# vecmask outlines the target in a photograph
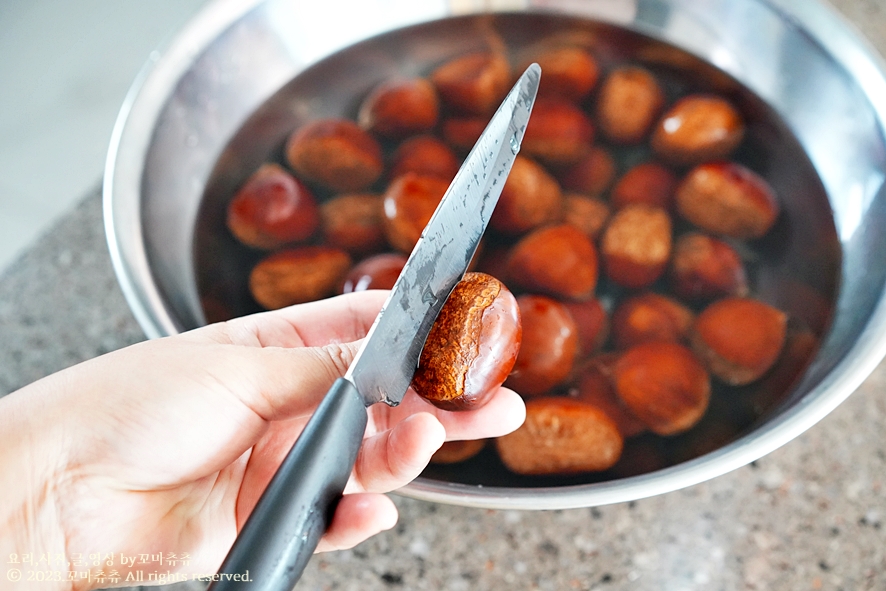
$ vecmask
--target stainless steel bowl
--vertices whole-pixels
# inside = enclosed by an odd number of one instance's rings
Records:
[[[622,30],[645,59],[717,73],[708,63],[727,73],[718,84],[730,85],[730,77],[760,97],[794,135],[774,133],[783,148],[795,140],[805,156],[793,163],[811,174],[775,174],[792,225],[782,234],[781,263],[771,266],[767,277],[783,291],[785,275],[794,272],[812,280],[821,274],[831,301],[830,323],[817,355],[785,401],[740,438],[699,457],[652,473],[602,482],[541,487],[485,486],[421,477],[401,491],[404,495],[440,502],[482,507],[547,509],[600,505],[660,494],[710,479],[761,457],[807,430],[854,391],[886,354],[886,233],[886,125],[886,79],[880,60],[835,12],[810,0],[510,0],[475,2],[461,0],[416,2],[405,0],[298,2],[291,0],[219,0],[208,5],[164,52],[155,53],[128,96],[119,117],[108,156],[104,188],[106,230],[115,271],[132,310],[148,337],[172,334],[203,324],[195,263],[196,227],[206,200],[243,177],[250,163],[230,154],[268,154],[297,123],[311,116],[340,113],[371,81],[396,68],[418,68],[479,41],[477,27],[461,26],[488,12],[503,22],[522,18],[530,35],[555,18],[584,23],[573,32],[589,43],[612,41]],[[787,148],[758,153],[778,171],[792,153]],[[320,77],[314,64],[336,65]],[[659,41],[679,49],[668,52]],[[341,52],[359,41],[359,49]]]

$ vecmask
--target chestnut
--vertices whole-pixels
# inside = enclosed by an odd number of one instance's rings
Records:
[[[673,164],[687,166],[728,157],[742,141],[745,131],[745,125],[742,117],[736,108],[726,99],[715,95],[696,94],[682,97],[664,113],[654,130],[650,140],[653,151],[662,159]]]
[[[349,270],[342,283],[341,293],[346,293],[376,289],[392,289],[407,261],[407,256],[399,253],[381,253],[362,260]]]
[[[490,121],[485,117],[451,117],[444,120],[441,126],[441,134],[445,142],[461,153],[467,154],[474,146]]]
[[[593,354],[601,349],[609,336],[610,320],[606,310],[598,299],[593,298],[586,301],[578,302],[563,302],[575,322],[578,335],[578,356],[583,357]]]
[[[653,341],[636,345],[619,357],[613,368],[613,382],[616,393],[629,409],[655,433],[661,435],[672,435],[686,431],[697,423],[706,411],[710,398],[710,378],[704,366],[690,349],[682,345],[670,342]]]
[[[520,149],[526,154],[550,166],[561,167],[576,163],[584,155],[589,152],[594,136],[594,126],[584,111],[568,100],[556,98],[538,98],[534,104]]]
[[[480,453],[486,446],[487,440],[481,439],[479,440],[458,440],[446,441],[433,455],[430,462],[434,464],[453,464],[469,460]]]
[[[490,220],[490,227],[501,233],[509,235],[518,235],[539,226],[557,221],[561,217],[563,205],[561,191],[557,182],[542,166],[526,157],[517,155]]]
[[[611,322],[612,341],[617,349],[627,349],[642,342],[654,341],[680,342],[686,340],[694,320],[694,313],[687,307],[670,297],[652,292],[646,292],[623,299],[613,311]]]
[[[595,58],[586,50],[580,47],[570,46],[547,48],[535,54],[532,61],[538,64],[544,74],[541,78],[538,91],[538,95],[542,97],[555,96],[574,101],[579,101],[588,95],[596,84],[599,77],[599,67]]]
[[[515,431],[495,440],[497,451],[504,465],[514,473],[525,475],[564,475],[607,470],[619,460],[624,444],[622,436],[613,420],[602,410],[590,404],[563,397],[551,397],[532,400],[526,403],[526,418],[524,424]]]
[[[618,67],[606,77],[599,90],[596,106],[596,117],[601,133],[612,142],[619,144],[636,144],[644,139],[664,106],[665,100],[664,92],[655,77],[647,69],[636,66]]]
[[[322,233],[327,245],[343,249],[353,254],[372,252],[381,249],[386,243],[382,220],[382,199],[378,194],[357,193],[339,195],[321,204],[320,213]]]
[[[318,300],[332,295],[351,265],[351,259],[346,251],[328,246],[304,246],[276,252],[259,261],[252,270],[249,277],[249,290],[255,300],[266,309],[276,309],[292,305]]]
[[[691,332],[692,347],[713,375],[731,385],[744,385],[759,379],[773,366],[782,350],[786,335],[787,315],[780,310],[754,298],[728,297],[716,301],[708,306],[697,316]]]
[[[574,395],[577,400],[591,404],[606,413],[613,421],[624,438],[633,437],[647,430],[647,425],[633,414],[616,394],[611,379],[611,375],[599,365],[594,363],[588,363],[578,377],[578,385]]]
[[[426,340],[411,385],[417,394],[437,407],[447,410],[464,410],[478,408],[486,403],[505,380],[513,367],[520,348],[522,332],[520,312],[516,300],[509,290],[497,279],[484,273],[467,273],[452,291],[436,319]]]
[[[779,214],[780,208],[774,192],[767,181],[743,165],[732,162],[714,162],[700,165],[691,170],[677,187],[675,199],[677,210],[682,217],[702,229],[712,233],[739,239],[755,239],[764,236],[774,224]]]
[[[274,249],[289,243],[298,242],[308,239],[316,230],[319,220],[318,209],[315,198],[308,188],[279,165],[267,162],[257,169],[237,192],[227,208],[227,225],[232,234],[242,243],[253,248]]]
[[[569,193],[564,196],[564,206],[563,221],[579,229],[593,241],[599,236],[610,216],[610,206],[600,198],[586,196],[575,193]]]
[[[596,248],[586,234],[568,223],[540,228],[523,237],[511,250],[506,267],[506,280],[529,291],[576,300],[584,300],[592,297],[597,281],[598,265]]]
[[[600,256],[607,276],[616,284],[630,288],[642,288],[650,285],[658,279],[664,272],[671,253],[671,221],[666,211],[658,207],[635,204],[625,206],[613,214],[601,237]]]
[[[449,182],[454,178],[460,167],[460,162],[450,147],[441,140],[431,135],[419,135],[408,139],[400,144],[393,154],[389,176],[392,180],[410,171],[419,175],[436,176]]]
[[[412,173],[407,173],[392,182],[385,191],[383,198],[384,230],[390,245],[401,252],[409,253],[413,249],[449,186],[449,182],[437,177]]]
[[[428,131],[436,126],[439,114],[439,102],[435,88],[429,81],[423,78],[398,78],[384,81],[373,89],[360,106],[358,117],[358,124],[367,130],[389,138],[401,138],[409,135]]]
[[[629,204],[644,204],[658,207],[668,210],[672,209],[675,189],[679,180],[676,175],[670,168],[654,162],[645,162],[634,166],[625,172],[615,183],[610,194],[610,201],[613,208],[617,209]]]
[[[609,188],[616,174],[616,165],[613,157],[605,148],[594,146],[577,161],[566,168],[558,172],[558,179],[562,187],[566,190],[593,196],[600,196]]]
[[[333,191],[346,192],[360,191],[372,185],[382,174],[384,165],[381,147],[373,137],[352,121],[332,118],[314,121],[298,129],[290,135],[285,148],[286,159],[293,170],[305,180],[318,183]]]
[[[707,300],[729,295],[743,296],[748,294],[748,282],[743,262],[737,251],[730,245],[724,241],[699,232],[689,232],[680,236],[675,242],[668,273],[671,288],[676,296],[692,301]]]
[[[495,110],[509,89],[511,77],[509,64],[504,56],[491,52],[476,52],[457,57],[436,68],[429,78],[436,88],[443,102],[455,109],[466,113],[485,115]]]
[[[570,374],[576,357],[578,346],[578,330],[571,314],[562,303],[549,297],[536,295],[522,295],[517,298],[522,324],[522,343],[513,369],[505,384],[525,397],[531,397],[543,394],[564,381]]]

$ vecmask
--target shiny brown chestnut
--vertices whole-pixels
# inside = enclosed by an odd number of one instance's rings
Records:
[[[540,228],[524,236],[512,249],[507,262],[505,280],[529,291],[576,300],[585,300],[593,295],[598,275],[598,264],[596,247],[586,234],[569,224],[560,224]]]
[[[600,471],[610,468],[619,460],[624,444],[622,436],[613,420],[602,410],[590,404],[563,397],[550,397],[528,401],[526,405],[526,418],[524,424],[515,431],[495,440],[497,451],[504,465],[514,473],[526,475],[561,475]]]
[[[655,433],[661,435],[672,435],[686,431],[697,423],[706,411],[710,398],[710,378],[701,361],[686,347],[675,342],[645,342],[632,348],[619,357],[613,368],[613,383],[617,394],[627,407]]]
[[[670,297],[652,292],[646,292],[623,299],[614,309],[611,320],[611,330],[613,343],[617,349],[627,349],[643,342],[656,341],[682,342],[686,340],[694,320],[694,313],[687,307]]]
[[[571,102],[564,99],[554,98],[538,98],[534,105],[520,149],[527,155],[553,167],[564,167],[573,164],[590,151],[594,136],[594,125],[584,111]]]
[[[633,414],[615,392],[609,373],[592,361],[584,366],[577,380],[577,387],[574,393],[575,399],[591,404],[603,411],[613,420],[624,438],[633,437],[647,430],[647,425]]]
[[[252,270],[249,277],[249,289],[253,297],[260,305],[269,310],[322,299],[333,294],[351,265],[351,259],[346,251],[328,246],[304,246],[296,248],[278,251],[261,260]]]
[[[372,136],[351,120],[331,118],[311,122],[293,132],[287,142],[285,152],[288,163],[297,174],[306,181],[316,182],[333,191],[344,192],[362,191],[374,183],[382,174],[384,165],[381,147]]]
[[[774,225],[781,210],[774,191],[767,181],[743,165],[732,162],[712,162],[697,166],[688,173],[678,186],[675,197],[677,210],[682,217],[702,229],[712,233],[739,239],[755,239],[764,236]]]
[[[511,371],[520,350],[522,334],[521,318],[516,299],[500,281],[485,273],[467,273],[454,289],[441,310],[425,342],[411,386],[417,394],[437,407],[447,410],[465,410],[479,408],[489,400]]]
[[[588,95],[595,86],[599,77],[599,67],[595,58],[584,48],[572,46],[564,46],[545,49],[536,53],[531,60],[539,65],[544,74],[541,78],[538,91],[538,95],[542,97],[554,96],[574,101],[579,101]]]
[[[512,371],[505,384],[526,398],[542,395],[565,380],[572,370],[578,348],[578,331],[572,316],[563,304],[549,297],[536,295],[523,295],[517,298],[522,324],[523,335],[520,351]]]
[[[728,297],[716,301],[708,306],[697,316],[691,332],[691,341],[693,349],[702,360],[713,375],[732,385],[744,385],[759,379],[771,368],[778,358],[784,345],[786,335],[787,317],[781,310],[753,298]]]
[[[661,208],[637,204],[625,206],[612,215],[600,239],[600,257],[607,276],[616,284],[630,288],[642,288],[650,285],[662,275],[666,268],[671,252],[671,221],[666,211]]]
[[[435,88],[427,79],[416,77],[386,80],[374,88],[364,100],[358,113],[358,123],[362,128],[388,138],[401,138],[417,133],[429,131],[436,126],[439,115],[439,101]]]
[[[392,289],[395,283],[407,261],[407,256],[399,253],[381,253],[365,259],[353,266],[344,278],[341,289],[341,293],[348,293],[373,289]]]
[[[689,232],[680,236],[675,242],[668,272],[669,283],[674,294],[684,299],[694,301],[707,300],[725,296],[743,296],[749,293],[747,276],[742,259],[736,250],[727,242],[699,232]]]
[[[508,91],[511,78],[509,64],[504,56],[491,52],[475,52],[454,58],[434,70],[430,78],[443,102],[456,110],[472,114],[489,114],[495,109]]]
[[[391,182],[383,196],[383,220],[385,232],[390,245],[401,252],[407,253],[411,252],[449,186],[449,182],[438,177],[407,173]]]
[[[742,141],[745,131],[745,126],[742,116],[731,102],[719,96],[703,94],[694,94],[682,98],[669,108],[657,124],[650,139],[651,148],[662,159],[673,164],[687,166],[728,157]]]
[[[560,183],[563,189],[591,196],[600,196],[609,188],[616,174],[616,165],[613,156],[604,148],[594,145],[590,150],[569,167],[557,172]]]
[[[260,166],[247,180],[228,205],[226,222],[231,233],[242,243],[253,248],[274,249],[289,243],[299,242],[308,239],[315,231],[319,223],[318,207],[314,196],[306,186],[279,165],[272,163],[267,163]]]
[[[640,142],[646,137],[665,104],[665,95],[655,76],[644,68],[636,66],[618,67],[608,75],[599,89],[596,105],[596,120],[603,135],[611,141],[620,144],[635,144]]]
[[[579,229],[593,241],[599,236],[608,221],[611,211],[609,205],[598,197],[585,196],[577,193],[567,193],[564,197],[564,206],[563,221]]]
[[[674,194],[678,181],[676,174],[669,167],[653,162],[644,162],[630,168],[615,182],[610,194],[610,201],[613,208],[618,209],[629,204],[644,204],[668,210],[673,209]]]
[[[389,178],[394,179],[410,172],[426,176],[435,176],[450,182],[459,170],[460,162],[451,148],[441,140],[431,135],[418,135],[403,141],[397,148],[392,156]]]
[[[386,243],[382,220],[382,199],[378,194],[356,193],[336,196],[320,205],[321,228],[326,244],[343,249],[355,255],[364,254],[380,250]]]
[[[563,203],[560,187],[554,178],[540,165],[531,159],[517,155],[490,220],[490,227],[500,233],[510,235],[519,235],[539,226],[558,221],[562,214]]]
[[[578,335],[578,357],[585,357],[597,352],[602,348],[608,338],[610,329],[610,319],[606,310],[598,299],[592,298],[586,301],[578,302],[563,302],[575,321]]]

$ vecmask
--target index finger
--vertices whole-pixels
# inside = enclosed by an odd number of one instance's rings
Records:
[[[201,337],[209,337],[216,341],[248,346],[293,348],[321,346],[333,343],[347,343],[359,340],[365,336],[379,312],[389,292],[385,290],[369,290],[346,294],[312,302],[242,317],[193,331]]]

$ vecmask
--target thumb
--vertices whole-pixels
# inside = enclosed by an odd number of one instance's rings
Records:
[[[249,408],[266,420],[282,420],[308,415],[315,409],[336,379],[344,375],[359,349],[360,341],[346,343],[334,343],[313,347],[286,348],[282,347],[247,348],[239,347],[238,356],[245,354],[250,358],[248,365],[250,387],[234,392]]]

